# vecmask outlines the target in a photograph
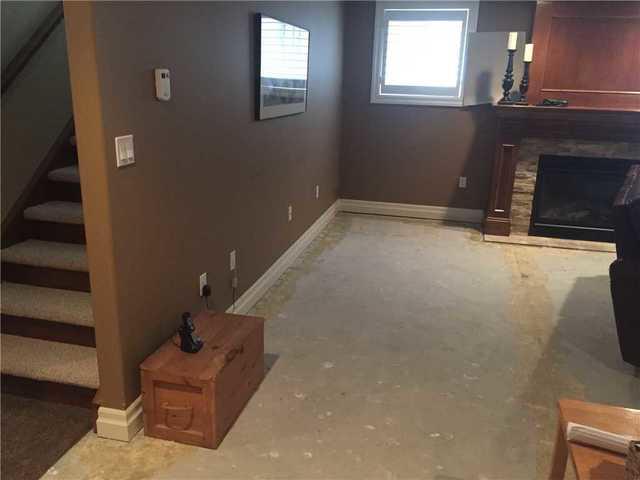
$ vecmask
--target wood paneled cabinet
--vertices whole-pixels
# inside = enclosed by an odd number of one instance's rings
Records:
[[[544,98],[559,98],[568,100],[571,106],[593,107],[615,109],[640,109],[640,1],[623,2],[538,2],[533,35],[535,52],[531,70],[529,97],[530,103],[537,104]]]

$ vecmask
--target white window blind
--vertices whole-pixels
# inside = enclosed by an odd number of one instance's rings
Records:
[[[459,80],[461,37],[463,26],[463,21],[389,21],[387,31],[387,45],[384,81],[386,85],[428,87],[456,87]]]

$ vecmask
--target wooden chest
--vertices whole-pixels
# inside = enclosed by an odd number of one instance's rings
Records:
[[[264,352],[263,319],[258,317],[203,312],[195,318],[196,332],[204,341],[202,349],[195,354],[183,353],[179,347],[179,340],[173,338],[168,341],[141,364],[141,371],[145,435],[210,448],[217,448],[262,380],[264,373]]]

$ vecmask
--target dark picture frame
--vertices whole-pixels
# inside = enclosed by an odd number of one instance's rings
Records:
[[[262,120],[304,113],[307,107],[309,68],[309,57],[310,31],[306,29],[261,13],[256,13],[255,20],[256,56],[255,60],[256,68],[256,120]]]

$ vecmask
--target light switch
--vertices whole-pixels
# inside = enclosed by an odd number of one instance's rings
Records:
[[[134,154],[133,135],[126,135],[115,138],[115,143],[117,162],[117,167],[119,168],[133,164],[135,161]]]

